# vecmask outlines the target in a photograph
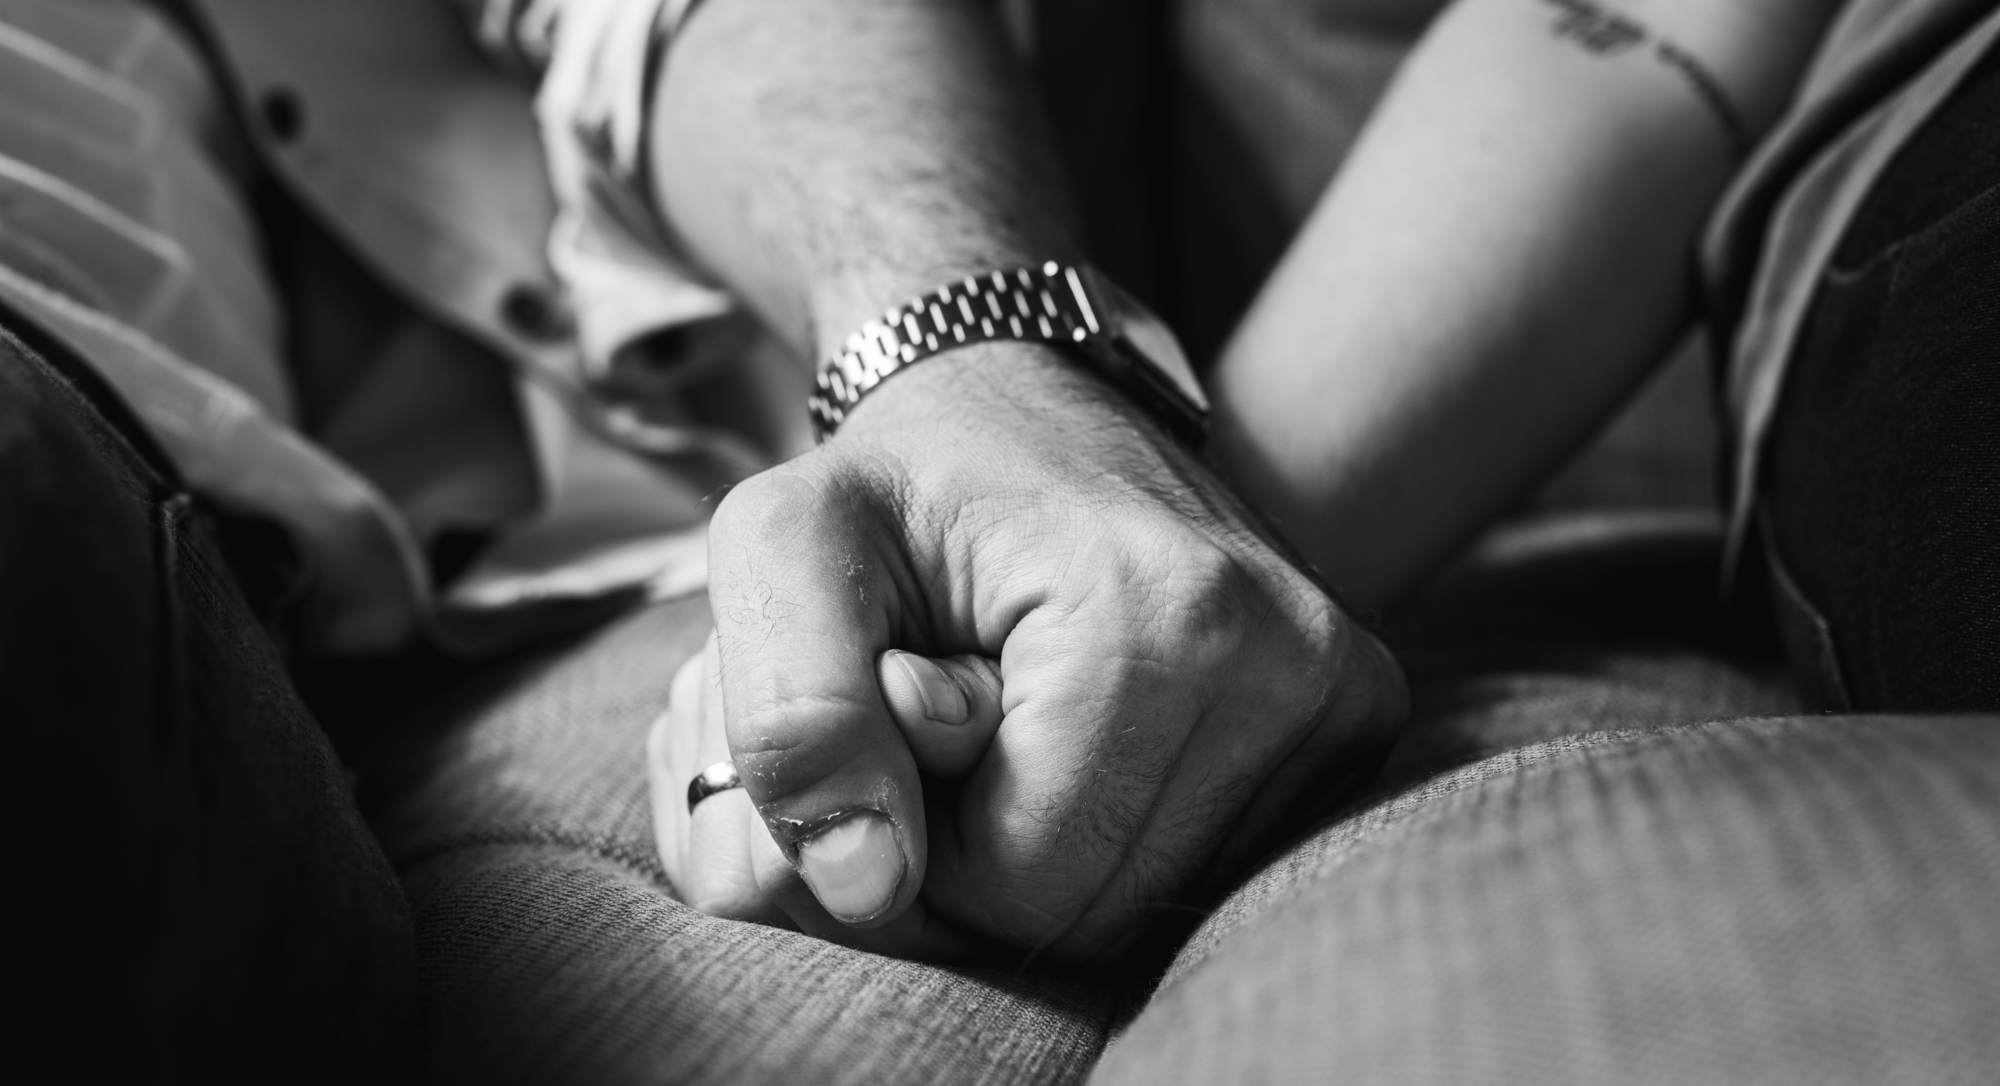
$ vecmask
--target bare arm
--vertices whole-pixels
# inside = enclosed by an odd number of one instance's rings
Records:
[[[1364,605],[1383,606],[1587,437],[1669,345],[1688,317],[1692,239],[1744,149],[1778,115],[1836,2],[1809,0],[1463,0],[1445,14],[1412,58],[1347,164],[1227,349],[1217,375],[1217,452],[1227,476],[1337,585]]]
[[[679,233],[795,347],[815,360],[883,307],[940,284],[983,270],[1076,255],[1072,214],[1023,78],[988,4],[970,0],[707,0],[675,44],[655,99],[652,168],[660,203]]]

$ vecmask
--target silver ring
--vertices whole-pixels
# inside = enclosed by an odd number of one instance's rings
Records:
[[[710,766],[692,780],[687,791],[688,807],[690,814],[700,802],[716,794],[744,786],[733,761],[723,761]]]

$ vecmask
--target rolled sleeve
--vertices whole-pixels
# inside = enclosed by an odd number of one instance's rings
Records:
[[[570,296],[586,380],[599,383],[613,376],[614,364],[639,353],[653,370],[703,366],[705,339],[733,340],[739,313],[733,297],[704,278],[668,231],[650,199],[646,138],[650,87],[668,41],[699,0],[454,0],[465,12],[482,47],[509,64],[542,72],[535,107],[559,210],[549,238],[549,262]],[[677,349],[663,357],[660,351],[632,352],[643,341],[665,342],[671,330]]]

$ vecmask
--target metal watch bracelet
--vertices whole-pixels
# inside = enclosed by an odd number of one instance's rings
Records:
[[[820,441],[830,437],[860,401],[890,375],[929,357],[963,345],[993,341],[1016,341],[1078,347],[1106,338],[1110,316],[1098,312],[1084,283],[1089,270],[1051,260],[1037,267],[1021,267],[967,278],[922,294],[866,323],[846,340],[842,350],[820,364],[808,406]]]

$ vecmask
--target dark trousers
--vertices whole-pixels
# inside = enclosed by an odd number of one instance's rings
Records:
[[[1763,517],[1795,665],[1813,678],[1827,708],[1910,711],[2000,710],[2000,55],[1989,56],[1902,151],[1860,207],[1822,281],[1772,429]]]
[[[13,752],[9,963],[15,1071],[25,1081],[353,1082],[378,1080],[400,1063],[417,1003],[414,941],[402,890],[350,799],[347,778],[217,556],[189,499],[86,367],[45,341],[38,351],[7,331],[28,329],[0,314],[0,716]]]

